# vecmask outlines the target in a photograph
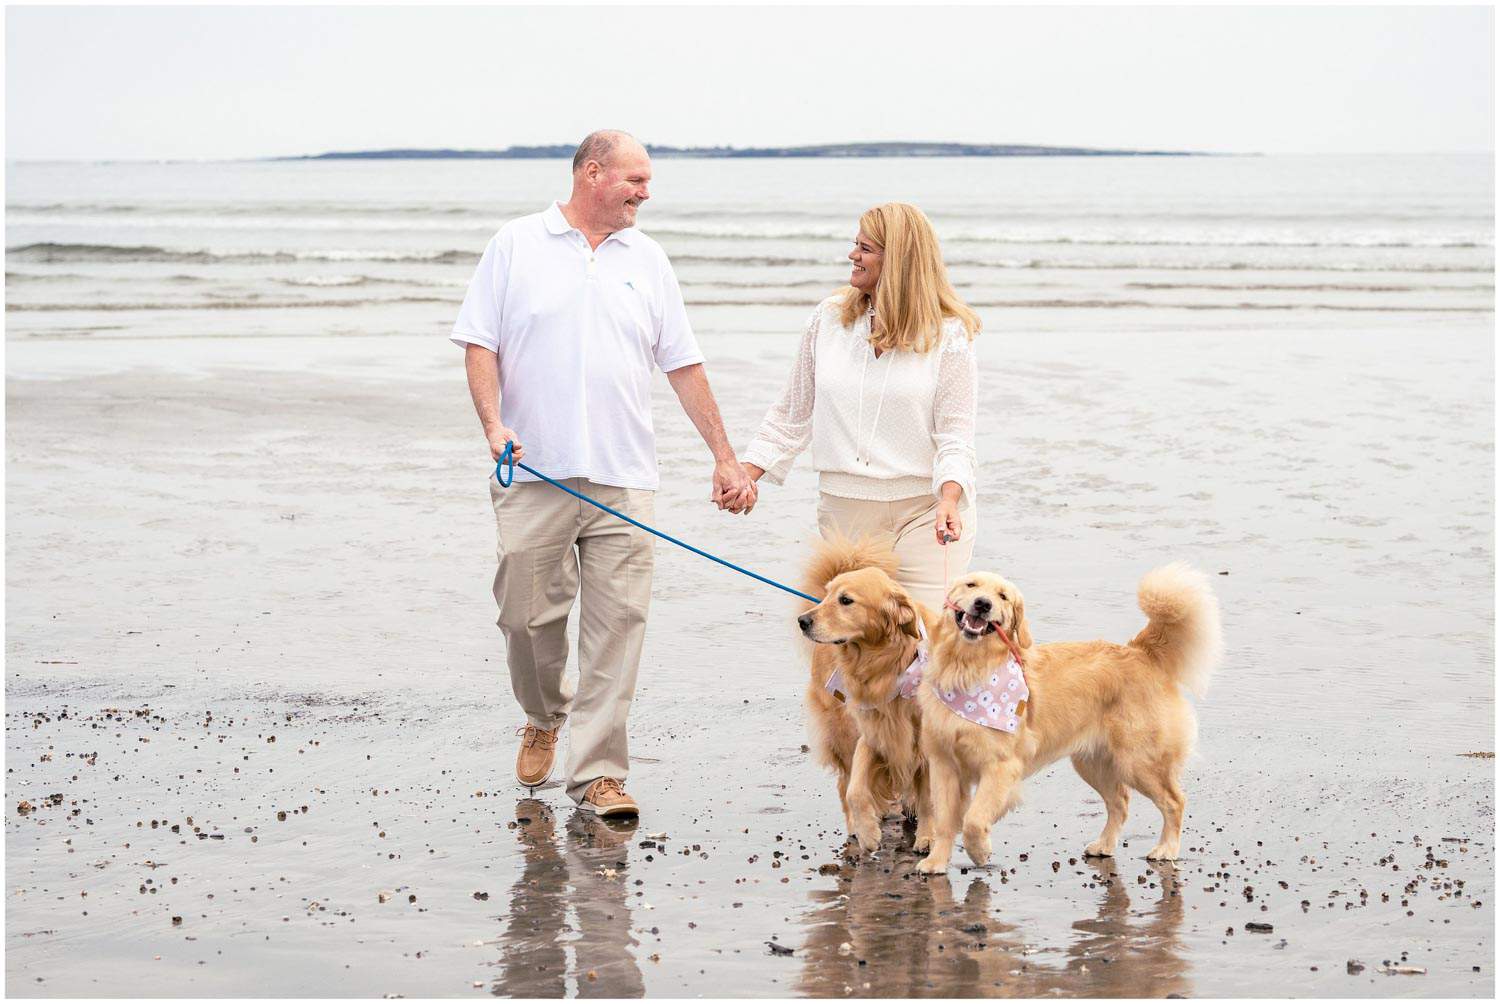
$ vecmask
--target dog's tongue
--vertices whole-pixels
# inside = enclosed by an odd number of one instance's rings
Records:
[[[978,633],[983,632],[987,626],[987,621],[976,617],[969,613],[965,613],[963,619],[963,626],[971,632]]]

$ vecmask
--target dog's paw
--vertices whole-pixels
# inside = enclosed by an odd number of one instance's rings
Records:
[[[964,836],[964,846],[966,852],[976,866],[984,866],[989,860],[991,853],[991,844],[989,834],[985,832],[966,830]]]
[[[1165,844],[1159,844],[1146,854],[1146,859],[1152,861],[1176,861],[1178,858],[1178,848],[1169,846]]]
[[[917,864],[917,872],[929,875],[946,873],[949,864],[945,861],[940,862],[929,856]]]
[[[930,850],[932,842],[931,836],[926,834],[918,834],[915,838],[912,847],[913,851],[920,854],[925,854]]]
[[[873,828],[866,827],[856,830],[855,837],[860,851],[865,854],[871,854],[879,849],[881,840],[881,833],[878,827]]]
[[[1084,852],[1084,857],[1091,857],[1100,858],[1113,856],[1113,847],[1105,845],[1101,840],[1096,840],[1087,845]]]

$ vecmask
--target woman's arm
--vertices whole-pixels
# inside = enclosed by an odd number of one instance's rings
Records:
[[[975,504],[975,457],[974,438],[977,409],[977,363],[971,342],[966,338],[950,340],[936,350],[941,353],[934,403],[934,433],[933,491],[940,501],[935,531],[940,544],[945,533],[955,537],[961,535],[962,525],[957,515],[965,500],[971,506]]]
[[[811,316],[804,331],[797,358],[781,399],[770,408],[753,440],[742,455],[743,466],[754,481],[765,475],[773,484],[782,485],[795,457],[809,444],[812,433],[812,419],[815,390],[815,345],[821,311],[820,307]]]

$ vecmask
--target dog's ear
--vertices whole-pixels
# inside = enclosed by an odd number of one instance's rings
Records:
[[[1022,650],[1033,647],[1033,639],[1025,613],[1024,600],[1018,592],[1013,601],[1013,608],[1016,624],[1016,643]]]
[[[909,598],[900,592],[887,596],[886,604],[892,630],[902,632],[917,640],[921,637],[917,622],[918,615]]]

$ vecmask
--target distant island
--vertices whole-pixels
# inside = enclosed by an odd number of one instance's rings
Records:
[[[872,142],[783,147],[682,147],[647,144],[647,150],[653,157],[716,158],[982,157],[1203,156],[1207,154],[1184,151],[1128,150],[1024,145],[915,142]],[[477,160],[508,159],[570,159],[576,150],[573,145],[513,146],[501,150],[397,149],[331,152],[312,155],[269,158],[276,161],[319,160]]]

